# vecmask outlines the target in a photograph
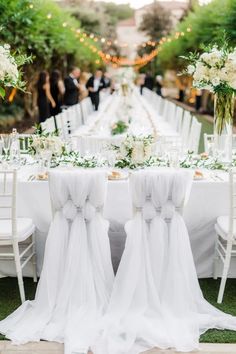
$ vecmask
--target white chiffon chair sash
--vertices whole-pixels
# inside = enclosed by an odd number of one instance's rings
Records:
[[[90,344],[96,335],[96,329],[97,321],[104,312],[109,300],[114,278],[111,261],[108,233],[108,222],[103,219],[102,212],[106,195],[107,179],[104,171],[85,171],[54,171],[50,173],[50,190],[54,214],[47,240],[43,268],[37,291],[35,300],[31,302],[27,301],[15,312],[5,320],[0,323],[0,331],[5,334],[16,343],[21,343],[43,339],[65,342],[65,353],[80,352],[87,352]]]
[[[236,318],[221,312],[208,303],[203,297],[198,281],[190,245],[188,233],[182,215],[182,210],[191,186],[192,172],[181,170],[177,172],[170,170],[148,170],[133,173],[130,181],[134,212],[133,219],[126,224],[127,241],[114,284],[110,302],[101,330],[101,335],[93,347],[96,354],[137,354],[152,347],[156,347],[164,349],[170,347],[180,351],[191,351],[198,348],[200,334],[211,328],[226,328],[236,330]]]

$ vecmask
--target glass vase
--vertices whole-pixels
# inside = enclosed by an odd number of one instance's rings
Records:
[[[232,161],[232,149],[233,127],[234,105],[234,93],[218,93],[215,95],[214,110],[214,154],[217,159],[221,162],[229,165]]]

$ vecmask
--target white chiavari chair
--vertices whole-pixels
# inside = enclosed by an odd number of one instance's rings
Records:
[[[175,128],[177,132],[181,132],[183,120],[183,115],[184,111],[182,107],[178,106],[176,108],[176,123]]]
[[[230,200],[229,211],[229,215],[219,216],[217,219],[215,226],[216,234],[217,236],[215,248],[214,265],[214,279],[217,279],[218,275],[218,261],[221,260],[223,264],[223,270],[221,276],[221,280],[220,287],[217,300],[218,303],[222,303],[223,299],[226,282],[228,275],[230,265],[231,257],[236,255],[236,170],[234,167],[229,173],[229,196]]]
[[[202,124],[194,117],[193,116],[192,121],[189,137],[188,148],[189,151],[192,151],[197,154],[198,153],[200,140],[201,134]]]
[[[81,104],[81,108],[83,117],[84,123],[86,123],[88,118],[93,112],[94,111],[92,103],[90,98],[88,97],[84,99],[83,99],[80,104]]]
[[[14,260],[17,274],[20,295],[22,303],[25,301],[25,295],[22,271],[28,262],[32,262],[33,277],[34,281],[37,282],[36,263],[35,236],[34,237],[35,226],[31,218],[21,218],[17,217],[16,201],[17,183],[17,170],[11,171],[0,171],[0,208],[1,212],[0,221],[0,260]]]
[[[164,99],[164,103],[163,108],[162,116],[164,120],[168,121],[169,119],[168,120],[169,115],[170,105],[170,101],[169,101],[166,99]]]
[[[177,126],[176,119],[176,106],[172,101],[170,105],[169,121],[172,128],[176,130],[176,124]]]
[[[46,133],[54,133],[56,129],[55,121],[54,117],[49,117],[51,118],[46,119],[44,122],[40,123],[41,127],[42,130]]]
[[[181,132],[181,136],[184,148],[188,148],[189,135],[190,131],[190,127],[192,118],[190,112],[188,111],[184,111],[183,120],[183,122]]]

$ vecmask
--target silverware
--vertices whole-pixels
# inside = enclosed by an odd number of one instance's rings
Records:
[[[34,175],[30,175],[28,179],[28,181],[32,181],[36,178],[35,177]]]

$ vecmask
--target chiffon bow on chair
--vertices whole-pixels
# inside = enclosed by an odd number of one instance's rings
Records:
[[[38,287],[35,300],[25,302],[22,306],[6,319],[0,323],[0,331],[16,343],[22,343],[43,339],[61,342],[65,342],[65,353],[79,352],[86,353],[96,334],[95,328],[100,317],[104,312],[109,300],[114,278],[111,261],[110,248],[108,236],[108,222],[103,219],[102,212],[106,194],[107,180],[105,172],[95,171],[54,171],[50,173],[50,190],[54,214],[47,240],[43,268]]]
[[[236,318],[221,312],[213,307],[204,299],[199,286],[192,255],[188,234],[182,214],[191,186],[192,172],[182,170],[178,171],[157,169],[134,172],[130,180],[134,212],[133,219],[128,222],[125,227],[127,235],[126,245],[115,280],[111,297],[107,312],[103,319],[103,327],[100,332],[100,337],[92,347],[95,354],[137,354],[154,347],[163,348],[174,348],[179,351],[190,351],[198,348],[199,336],[209,328],[226,328],[236,330]]]

